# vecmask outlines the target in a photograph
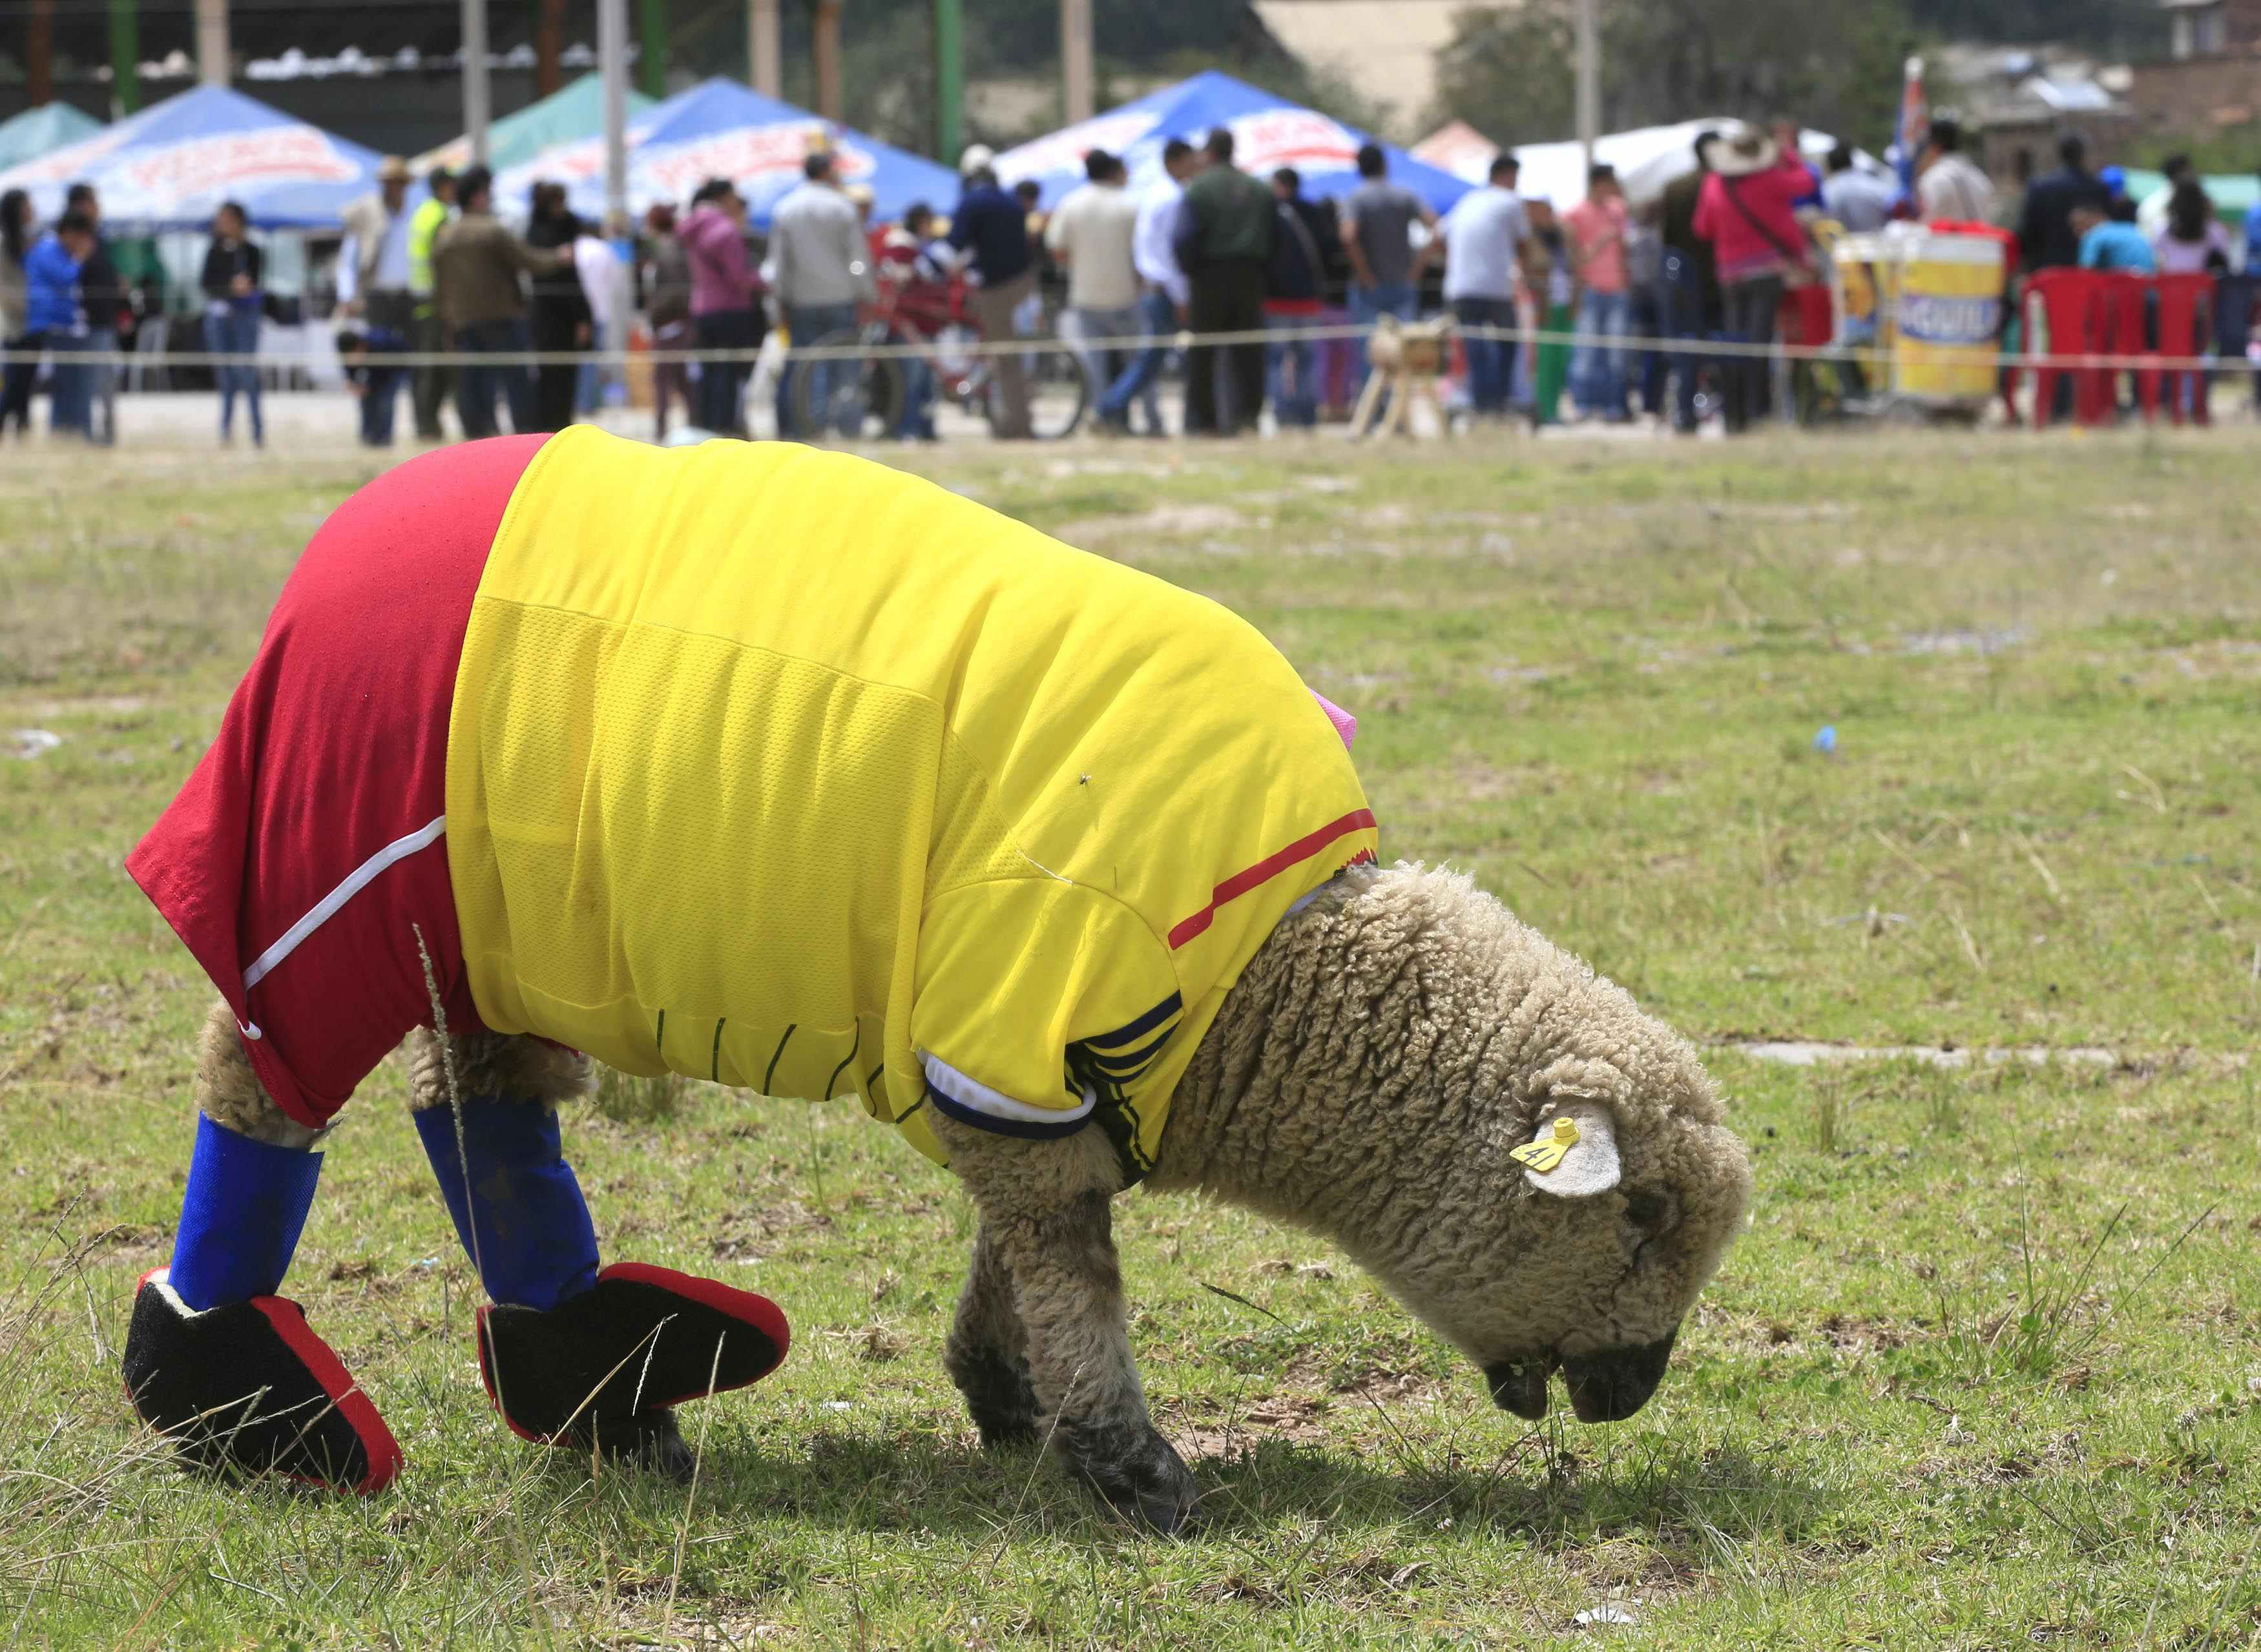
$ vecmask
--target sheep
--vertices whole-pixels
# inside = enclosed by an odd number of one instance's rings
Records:
[[[1404,865],[1350,868],[1274,932],[1236,983],[1180,1083],[1151,1191],[1204,1195],[1330,1238],[1482,1371],[1497,1404],[1530,1420],[1543,1417],[1556,1370],[1582,1421],[1617,1421],[1637,1412],[1659,1384],[1680,1325],[1736,1234],[1752,1189],[1747,1157],[1692,1048],[1460,874]],[[1097,1132],[1027,1142],[944,1119],[938,1129],[980,1218],[944,1362],[987,1448],[1052,1440],[1073,1470],[1107,1500],[1166,1534],[1195,1514],[1196,1482],[1150,1419],[1127,1334],[1124,1292],[1109,1226],[1123,1168]],[[452,1041],[466,1083],[551,1108],[588,1093],[589,1062],[540,1040],[480,1033]],[[237,1127],[288,1141],[300,1128],[265,1102],[222,1011],[200,1050],[198,1091]],[[1615,1154],[1592,1191],[1557,1194],[1510,1156],[1567,1112]],[[411,1106],[445,1111],[448,1063],[435,1033],[411,1034]],[[641,1443],[664,1468],[683,1468],[682,1445],[663,1413],[640,1418]]]
[[[1530,1420],[1546,1414],[1549,1377],[1559,1369],[1582,1421],[1619,1421],[1639,1410],[1659,1384],[1679,1327],[1738,1230],[1752,1190],[1747,1157],[1692,1048],[1461,875],[1403,864],[1387,870],[1355,867],[1275,932],[1236,983],[1174,1095],[1166,1147],[1146,1187],[1208,1196],[1328,1237],[1482,1370],[1497,1404]],[[1111,1502],[1170,1532],[1193,1514],[1197,1490],[1181,1459],[1151,1424],[1125,1332],[1123,1293],[1108,1221],[1116,1169],[1087,1140],[1024,1144],[951,1125],[944,1140],[982,1219],[945,1359],[986,1444],[1055,1437],[1071,1465]],[[1589,1150],[1612,1142],[1615,1159],[1579,1193],[1556,1193],[1510,1155],[1573,1112]]]
[[[128,866],[221,990],[197,1052],[197,1134],[172,1261],[138,1291],[123,1362],[137,1407],[200,1461],[374,1492],[402,1458],[372,1401],[279,1288],[313,1196],[331,1118],[387,1050],[407,1040],[412,1113],[449,1215],[492,1300],[477,1319],[482,1379],[513,1430],[684,1471],[673,1405],[760,1380],[788,1350],[785,1315],[756,1294],[635,1262],[601,1266],[592,1219],[562,1148],[558,1109],[590,1088],[592,1061],[815,1100],[851,1094],[965,1182],[980,1220],[944,1361],[987,1445],[1049,1440],[1104,1500],[1165,1533],[1194,1517],[1195,1482],[1150,1420],[1129,1341],[1110,1201],[1133,1184],[1214,1196],[1331,1236],[1479,1368],[1499,1405],[1538,1418],[1558,1370],[1581,1420],[1622,1420],[1647,1401],[1748,1198],[1748,1167],[1690,1048],[1459,875],[1375,862],[1376,823],[1347,754],[1355,720],[1317,698],[1253,629],[1209,603],[1064,547],[929,485],[843,456],[731,444],[663,454],[582,428],[555,438],[468,445],[400,466],[341,506],[308,547],[212,748]]]

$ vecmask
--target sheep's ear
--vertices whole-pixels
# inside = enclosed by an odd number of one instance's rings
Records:
[[[1604,1102],[1575,1098],[1551,1106],[1542,1114],[1532,1139],[1509,1155],[1523,1166],[1526,1182],[1540,1191],[1565,1198],[1589,1198],[1606,1192],[1619,1186],[1622,1173],[1611,1111]]]

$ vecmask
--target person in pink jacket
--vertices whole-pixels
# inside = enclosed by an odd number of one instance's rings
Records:
[[[758,300],[761,281],[746,252],[746,204],[728,180],[714,179],[700,187],[678,235],[689,268],[693,339],[700,352],[752,351],[761,347],[767,324]],[[750,356],[739,359],[702,361],[693,401],[694,420],[700,427],[720,435],[745,436],[742,390],[753,366]]]
[[[1774,341],[1778,311],[1788,277],[1809,268],[1810,243],[1794,204],[1810,188],[1810,171],[1795,154],[1784,154],[1763,132],[1748,129],[1714,146],[1712,171],[1704,182],[1693,221],[1694,233],[1712,243],[1722,294],[1726,334],[1731,342],[1764,346]],[[1764,409],[1768,364],[1765,354],[1756,353],[1727,361],[1723,374],[1726,426],[1730,434],[1741,433]]]

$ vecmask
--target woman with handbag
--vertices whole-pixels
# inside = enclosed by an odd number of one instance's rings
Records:
[[[248,238],[248,215],[240,204],[224,203],[214,215],[212,240],[203,266],[200,285],[205,299],[205,328],[207,351],[220,360],[216,373],[220,396],[219,436],[223,445],[230,441],[236,396],[240,389],[247,397],[253,446],[263,447],[263,421],[256,358],[263,306],[263,252]]]
[[[1764,349],[1775,340],[1778,312],[1785,288],[1815,279],[1811,245],[1794,204],[1810,188],[1811,175],[1801,160],[1784,154],[1764,132],[1748,128],[1719,142],[1712,151],[1712,170],[1703,184],[1693,225],[1696,233],[1712,244],[1722,296],[1727,340],[1748,349],[1723,364],[1725,419],[1729,434],[1741,433],[1764,411],[1769,361]]]

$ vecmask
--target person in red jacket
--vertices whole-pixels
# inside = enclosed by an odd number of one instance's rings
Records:
[[[1692,226],[1696,234],[1712,244],[1722,292],[1726,335],[1731,342],[1749,346],[1769,346],[1775,339],[1777,314],[1787,280],[1810,268],[1810,243],[1794,204],[1812,183],[1806,165],[1758,130],[1748,129],[1714,146],[1712,174],[1705,180]],[[1765,354],[1755,351],[1724,363],[1725,421],[1729,433],[1739,433],[1764,410],[1768,363]]]

